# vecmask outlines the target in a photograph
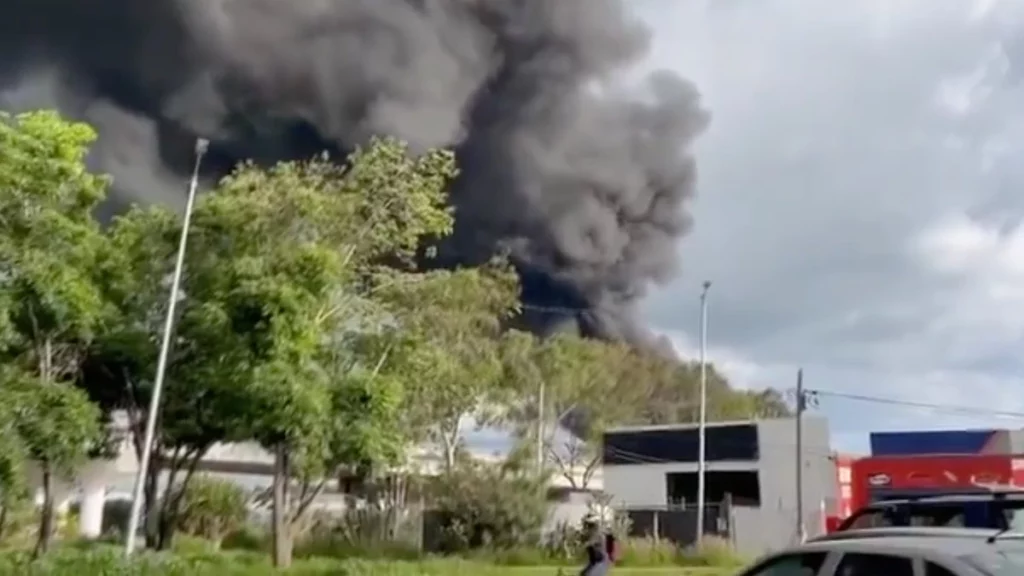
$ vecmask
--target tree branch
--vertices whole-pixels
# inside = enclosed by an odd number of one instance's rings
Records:
[[[293,526],[299,522],[304,516],[307,511],[312,504],[323,492],[326,486],[327,478],[322,478],[312,490],[309,491],[310,483],[304,481],[302,491],[300,494],[299,501],[294,513],[290,521]]]

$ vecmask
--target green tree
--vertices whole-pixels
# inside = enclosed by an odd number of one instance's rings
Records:
[[[25,464],[27,456],[15,419],[15,412],[10,402],[5,402],[0,405],[0,544],[3,541],[10,516],[24,501],[27,491]]]
[[[455,171],[451,154],[439,151],[413,158],[399,141],[383,138],[354,153],[343,167],[325,158],[281,164],[266,170],[250,164],[241,166],[197,202],[190,238],[174,352],[168,372],[167,393],[161,418],[159,451],[171,472],[183,468],[185,485],[196,463],[214,442],[255,439],[277,454],[276,487],[287,492],[290,476],[313,478],[328,473],[332,458],[333,408],[346,406],[345,393],[358,379],[338,372],[338,365],[324,365],[330,350],[378,323],[374,303],[366,294],[373,270],[384,257],[397,264],[410,263],[421,238],[444,235],[451,229],[451,214],[445,203],[444,186]],[[104,340],[92,369],[94,393],[111,405],[128,396],[134,430],[142,431],[157,338],[180,220],[165,209],[135,210],[116,220],[111,233],[115,247],[107,266],[111,299],[121,302],[122,322]],[[168,531],[174,524],[174,498],[165,493],[161,525]],[[281,533],[290,514],[279,505]],[[278,548],[279,560],[286,565],[291,551]],[[351,370],[367,372],[366,362],[352,362]],[[157,544],[167,546],[166,537],[157,537]],[[147,501],[158,499],[151,489]],[[291,500],[281,493],[278,502]]]
[[[496,419],[501,410],[503,373],[500,349],[503,322],[516,312],[519,283],[512,268],[503,259],[497,259],[482,267],[430,272],[422,275],[383,275],[375,294],[391,313],[405,338],[405,345],[385,369],[403,380],[405,388],[404,425],[413,439],[429,441],[443,450],[445,469],[452,469],[461,440],[465,420],[471,416],[481,426]]]
[[[638,387],[628,363],[634,352],[623,344],[582,338],[571,334],[562,333],[543,339],[515,332],[507,335],[504,355],[508,377],[515,381],[514,389],[520,391],[520,397],[526,399],[515,413],[521,437],[531,438],[532,454],[546,465],[550,464],[575,488],[587,488],[600,462],[601,436],[607,427],[627,423],[635,414],[642,399],[642,387]],[[569,423],[568,430],[562,428],[562,423]]]
[[[42,468],[44,500],[36,554],[47,551],[52,535],[53,513],[52,477],[55,473],[70,474],[98,438],[99,415],[74,386],[86,348],[108,312],[97,277],[97,263],[107,245],[92,212],[105,195],[108,180],[88,172],[84,162],[88,147],[97,135],[85,124],[68,122],[52,111],[12,116],[0,113],[0,303],[0,328],[7,343],[5,354],[15,368],[6,374],[6,393],[17,395],[19,406],[14,417],[30,456]]]
[[[691,360],[682,360],[637,349],[631,370],[637,383],[645,388],[645,398],[639,406],[640,410],[631,418],[634,423],[660,425],[698,422],[700,406],[701,367],[699,362]],[[734,388],[712,362],[706,366],[707,395],[707,417],[709,421],[742,420],[760,418],[787,417],[790,413],[783,399],[776,390],[770,389],[754,391]]]
[[[161,549],[170,546],[184,490],[174,490],[178,485],[187,486],[201,459],[215,443],[248,440],[250,416],[246,386],[249,382],[245,344],[218,301],[217,267],[221,264],[201,243],[202,237],[192,236],[183,285],[184,300],[180,303],[153,453],[153,463],[145,483],[147,545]],[[135,208],[115,220],[109,231],[111,247],[102,263],[105,290],[109,301],[117,303],[117,321],[108,324],[91,349],[84,366],[82,384],[105,410],[124,409],[137,457],[141,457],[146,418],[167,303],[168,284],[181,229],[180,216],[164,207]],[[158,479],[163,471],[168,475],[162,495],[158,491]]]
[[[17,437],[22,438],[28,458],[39,464],[44,498],[40,511],[39,533],[34,554],[38,556],[49,550],[54,532],[54,506],[53,491],[55,477],[68,479],[72,477],[77,467],[87,458],[90,449],[100,437],[100,412],[83,391],[71,385],[42,385],[35,376],[23,373],[9,373],[0,386],[0,392],[6,401],[15,406],[13,422]]]

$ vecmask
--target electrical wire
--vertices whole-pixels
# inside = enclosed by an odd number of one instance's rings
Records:
[[[848,393],[816,389],[806,389],[805,394],[811,398],[818,398],[825,399],[830,398],[870,403],[889,406],[930,410],[962,415],[987,416],[1014,419],[1024,419],[1024,412],[997,410],[974,407],[916,401],[861,394]]]

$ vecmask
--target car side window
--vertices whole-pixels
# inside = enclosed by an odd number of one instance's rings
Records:
[[[756,567],[750,571],[743,573],[743,576],[817,576],[825,562],[827,554],[822,552],[792,554],[778,557]]]
[[[879,511],[872,511],[868,512],[862,513],[854,517],[848,524],[847,529],[861,529],[883,527],[887,525],[885,516]]]
[[[927,562],[925,566],[925,576],[957,576],[954,572],[942,566],[932,562]]]
[[[913,559],[908,557],[884,554],[852,553],[847,553],[842,556],[835,572],[835,576],[914,576]]]

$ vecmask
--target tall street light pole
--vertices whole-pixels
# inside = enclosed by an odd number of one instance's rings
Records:
[[[699,435],[698,475],[697,504],[697,519],[696,542],[699,548],[703,541],[705,522],[706,476],[707,376],[707,335],[708,313],[708,293],[711,286],[711,281],[704,281],[700,298],[700,389],[698,434]]]
[[[164,382],[173,330],[187,245],[187,240],[198,187],[199,175],[201,163],[208,149],[208,140],[198,139],[195,146],[195,160],[186,205],[173,277],[171,287],[160,352],[148,411],[143,445],[134,487],[132,504],[125,544],[125,555],[130,556],[134,552],[141,518],[145,484],[152,457],[151,452],[154,439],[156,422],[159,414],[162,390]]]

